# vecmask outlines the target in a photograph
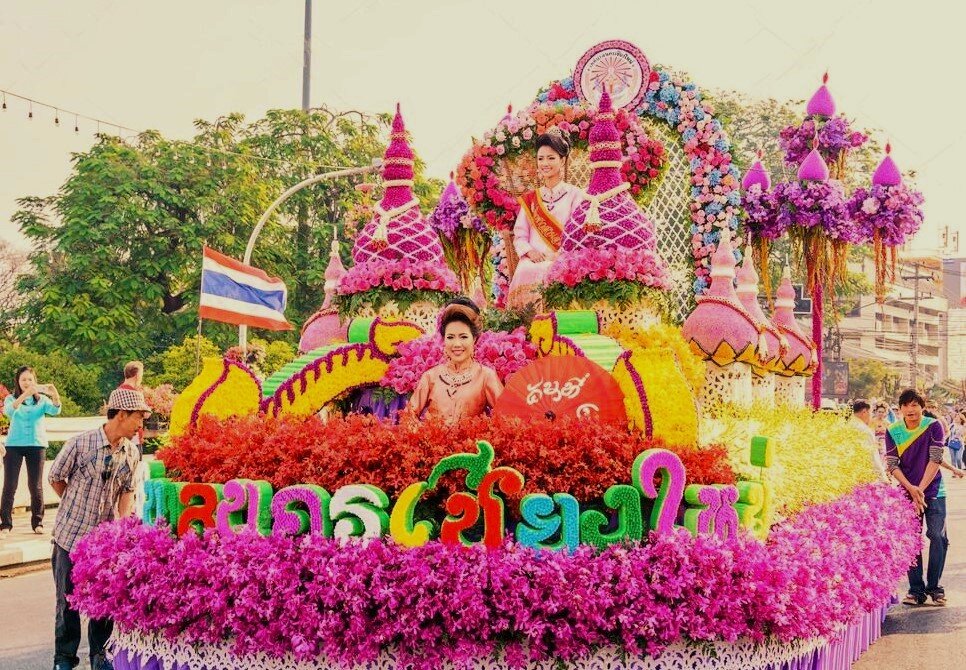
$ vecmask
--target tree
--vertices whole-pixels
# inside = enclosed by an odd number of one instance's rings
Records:
[[[880,361],[869,359],[851,359],[849,363],[849,395],[854,398],[873,398],[890,397],[897,386],[899,381],[899,374],[888,365]]]
[[[0,338],[10,340],[13,336],[14,326],[16,322],[16,313],[18,309],[24,302],[24,298],[17,290],[17,283],[19,276],[29,271],[29,262],[27,252],[17,249],[6,240],[0,240]]]
[[[270,111],[266,118],[249,124],[238,114],[196,123],[198,133],[191,142],[170,141],[155,131],[145,132],[129,144],[103,134],[89,151],[75,155],[71,174],[56,196],[22,198],[14,219],[34,246],[30,273],[19,280],[17,288],[24,298],[17,335],[40,350],[62,349],[76,361],[113,369],[118,360],[148,357],[184,340],[196,327],[202,246],[206,244],[240,259],[254,224],[274,198],[301,179],[334,166],[364,165],[383,153],[387,116],[373,117],[357,113],[339,114],[323,108],[314,111]],[[307,189],[287,203],[261,233],[252,263],[281,278],[293,289],[289,318],[299,324],[321,303],[331,230],[321,222],[340,220],[348,207],[362,197],[347,179]],[[415,187],[427,207],[440,185],[419,176]],[[234,328],[220,327],[209,334],[223,348],[234,340]],[[294,333],[272,334],[271,338],[294,340]],[[291,220],[297,220],[293,245]]]
[[[202,336],[194,335],[187,337],[180,343],[150,357],[145,363],[144,383],[149,386],[156,387],[166,383],[172,385],[177,392],[182,392],[200,372],[200,366],[205,358],[221,358],[221,350],[210,340]]]

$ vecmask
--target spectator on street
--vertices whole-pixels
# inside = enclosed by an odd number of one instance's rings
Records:
[[[38,534],[43,534],[44,503],[43,492],[43,471],[48,443],[44,422],[44,417],[58,415],[61,410],[61,399],[54,384],[38,384],[33,369],[24,365],[15,372],[13,393],[3,399],[3,410],[10,423],[3,460],[4,483],[0,500],[0,537],[10,533],[13,527],[13,505],[19,481],[22,463],[26,460],[28,489],[30,494],[31,524],[33,531]]]
[[[53,531],[52,566],[56,590],[56,610],[54,670],[69,670],[80,662],[77,655],[81,638],[80,614],[69,605],[67,597],[74,590],[71,574],[73,564],[70,554],[80,539],[99,524],[129,515],[133,507],[134,493],[134,474],[139,465],[140,454],[131,441],[150,412],[142,393],[136,390],[119,388],[111,393],[107,406],[107,422],[101,427],[81,434],[68,441],[53,463],[49,476],[50,483],[61,499]],[[105,659],[104,648],[113,630],[113,622],[107,619],[89,621],[88,632],[92,670],[111,670],[113,665]]]
[[[130,361],[124,366],[123,371],[124,379],[122,383],[118,388],[123,389],[134,390],[143,393],[143,383],[144,367],[142,361]],[[140,428],[136,436],[132,440],[142,454],[143,453],[144,443],[144,429]]]
[[[852,415],[849,422],[865,436],[866,445],[869,451],[873,466],[882,481],[888,481],[888,475],[885,469],[878,445],[878,441],[874,431],[871,426],[873,418],[871,411],[871,406],[867,401],[857,400],[852,405]]]
[[[925,518],[927,537],[929,541],[929,556],[925,582],[923,582],[923,563],[921,553],[916,559],[916,563],[908,570],[909,592],[903,601],[907,605],[923,605],[929,596],[935,605],[946,605],[945,591],[939,583],[943,572],[948,544],[945,526],[946,513],[945,498],[939,495],[942,478],[939,469],[942,462],[944,434],[940,423],[934,419],[924,416],[925,400],[915,389],[908,389],[900,395],[899,406],[902,418],[890,426],[886,434],[887,466],[889,472],[906,490],[921,516]]]
[[[950,452],[952,466],[960,469],[964,469],[963,449],[966,438],[966,414],[960,413],[955,416],[951,424],[947,445]]]

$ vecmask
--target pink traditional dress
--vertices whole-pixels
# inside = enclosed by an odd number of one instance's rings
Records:
[[[519,259],[509,286],[507,304],[511,307],[522,307],[541,298],[537,291],[559,250],[562,242],[564,226],[573,210],[580,202],[581,190],[577,187],[562,181],[551,189],[544,187],[523,194],[519,200],[521,208],[514,227],[514,247]],[[537,251],[544,254],[545,260],[539,263],[523,257],[530,251]]]
[[[474,362],[469,369],[461,373],[455,373],[445,364],[438,365],[430,369],[423,374],[410,400],[409,407],[419,414],[428,417],[442,417],[449,423],[455,423],[462,418],[473,417],[484,413],[487,407],[493,408],[504,388],[493,369]]]

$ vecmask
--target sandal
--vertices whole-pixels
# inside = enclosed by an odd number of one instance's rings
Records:
[[[944,606],[947,604],[946,601],[945,593],[940,591],[931,594],[932,604],[936,606]]]
[[[925,594],[918,594],[908,593],[902,601],[903,605],[916,606],[921,606],[925,604],[927,599]]]
[[[39,525],[33,528],[33,532],[36,534],[41,535],[44,533],[44,529],[43,525]]]

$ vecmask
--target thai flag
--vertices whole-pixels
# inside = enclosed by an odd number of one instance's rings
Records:
[[[280,279],[268,276],[265,272],[205,247],[203,257],[199,318],[240,325],[246,325],[272,330],[290,330],[294,327],[284,317],[287,298],[287,288]]]

